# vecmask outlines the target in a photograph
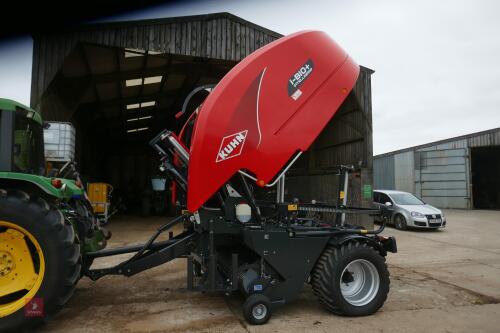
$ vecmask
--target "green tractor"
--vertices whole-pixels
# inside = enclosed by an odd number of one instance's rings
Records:
[[[55,314],[72,296],[77,282],[92,262],[85,262],[85,253],[99,250],[105,247],[107,235],[93,214],[81,181],[46,176],[43,135],[44,124],[40,114],[34,110],[12,100],[0,99],[0,332],[29,329],[39,324]]]

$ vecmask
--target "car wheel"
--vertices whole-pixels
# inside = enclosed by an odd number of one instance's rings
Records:
[[[407,225],[405,217],[400,214],[397,214],[394,218],[394,224],[396,229],[401,230],[405,230],[407,229]]]

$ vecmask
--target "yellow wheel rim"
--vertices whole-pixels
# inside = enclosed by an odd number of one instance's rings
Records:
[[[9,222],[0,220],[0,318],[14,313],[25,306],[36,294],[42,283],[45,271],[45,262],[42,250],[38,242],[34,236],[24,228]]]

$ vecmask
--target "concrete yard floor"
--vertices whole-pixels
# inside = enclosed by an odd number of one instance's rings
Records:
[[[246,323],[241,313],[242,298],[235,296],[226,297],[221,294],[204,294],[185,291],[186,261],[181,259],[131,277],[109,276],[95,282],[85,278],[80,281],[75,294],[66,307],[43,328],[43,332],[272,332],[408,332],[500,332],[500,211],[473,211],[451,210],[446,211],[448,226],[445,230],[433,231],[398,231],[392,228],[386,228],[385,235],[396,235],[400,252],[387,256],[391,277],[391,289],[388,299],[382,309],[373,316],[354,318],[336,316],[327,312],[318,304],[309,285],[305,286],[300,298],[293,303],[276,310],[269,323],[263,326],[251,326]],[[163,220],[156,218],[146,218],[118,217],[113,219],[109,227],[114,232],[110,246],[119,246],[144,241]],[[99,260],[94,267],[105,266],[124,258],[124,256]]]

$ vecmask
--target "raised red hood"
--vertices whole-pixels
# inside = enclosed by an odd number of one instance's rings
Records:
[[[359,67],[326,33],[315,31],[305,31],[289,35],[267,45],[248,56],[233,68],[220,82],[204,102],[197,119],[191,145],[188,175],[188,209],[193,213],[223,186],[238,170],[246,170],[255,175],[261,185],[270,183],[273,179],[297,151],[306,151],[337,111],[355,84],[359,73]]]

